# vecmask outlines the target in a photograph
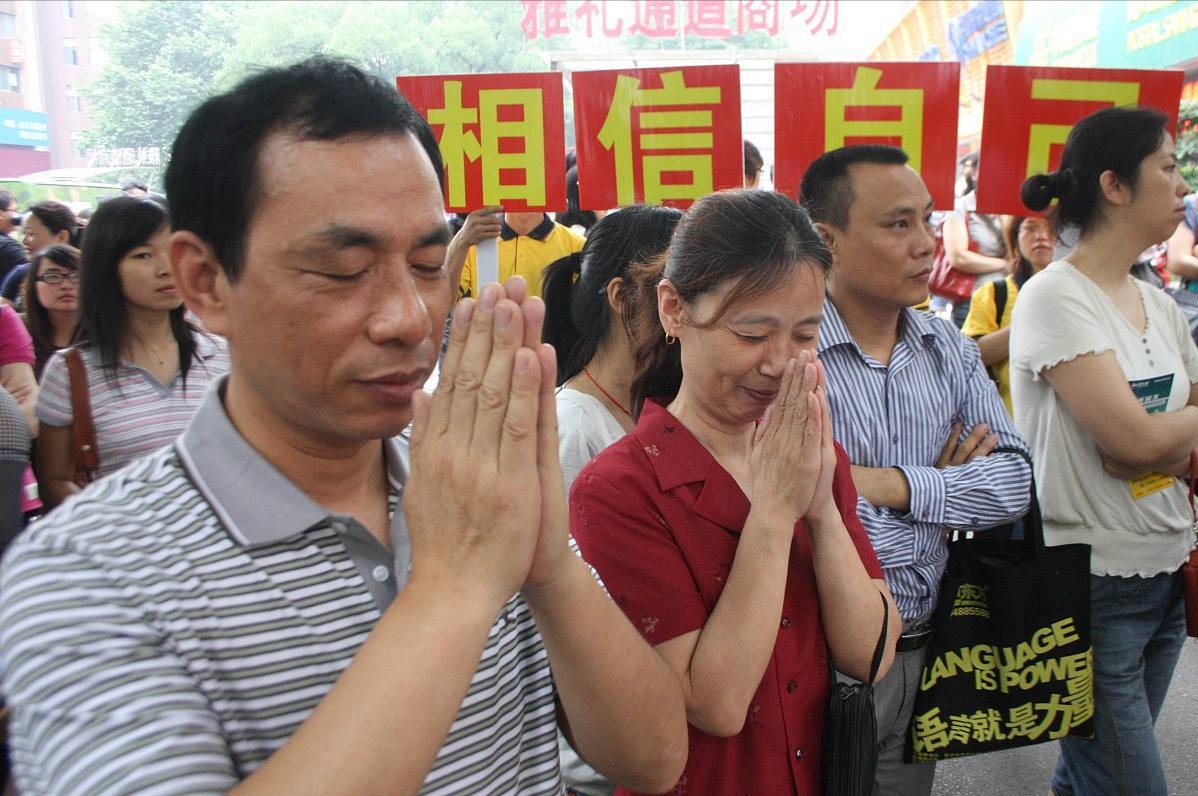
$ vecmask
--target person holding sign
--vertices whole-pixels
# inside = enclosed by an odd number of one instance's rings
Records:
[[[983,366],[978,348],[949,322],[910,308],[926,295],[934,245],[929,219],[934,201],[903,150],[882,145],[856,145],[827,152],[812,163],[801,181],[801,198],[834,258],[819,333],[819,356],[826,369],[834,436],[845,446],[860,497],[856,505],[904,621],[894,668],[875,688],[879,751],[875,792],[911,796],[931,793],[934,763],[904,763],[904,749],[947,554],[945,527],[976,531],[1010,522],[1024,515],[1030,501],[1030,467],[1020,454],[995,450],[1027,451]]]
[[[890,627],[880,673],[888,669],[899,623],[877,562],[855,513],[856,497],[844,452],[833,442],[821,368],[813,353],[820,323],[828,254],[801,208],[782,193],[738,189],[698,199],[681,220],[667,252],[629,288],[640,295],[635,329],[637,372],[632,391],[637,427],[583,467],[570,494],[571,530],[587,560],[597,569],[613,599],[681,679],[690,727],[690,755],[677,792],[696,795],[818,793],[822,775],[822,730],[828,702],[830,663],[865,678],[887,615]]]
[[[557,445],[553,351],[539,343],[543,306],[517,277],[458,304],[437,392],[424,394],[454,290],[444,263],[449,233],[442,211],[440,156],[430,129],[396,89],[348,64],[319,58],[261,72],[197,107],[178,133],[165,181],[171,204],[170,260],[177,286],[207,329],[228,339],[231,365],[175,444],[97,483],[18,539],[3,558],[0,639],[19,790],[26,795],[235,794],[558,796],[557,719],[589,761],[615,780],[656,793],[671,787],[683,767],[686,738],[682,692],[671,669],[640,639],[570,547]],[[414,418],[411,449],[397,434]],[[336,201],[312,203],[312,185]]]
[[[483,241],[498,238],[498,277],[501,282],[517,274],[524,278],[531,296],[541,296],[541,277],[543,269],[560,258],[581,250],[586,241],[583,236],[555,222],[544,212],[503,213],[501,207],[487,207],[469,213],[465,224],[451,245],[446,262],[451,274],[460,273],[459,293],[463,296],[475,295],[480,287],[479,246]]]
[[[1101,110],[1080,121],[1068,135],[1057,172],[1033,176],[1022,186],[1023,201],[1034,212],[1048,209],[1057,228],[1077,227],[1081,236],[1076,250],[1026,282],[1014,311],[1010,344],[1012,394],[1016,420],[1033,446],[1046,544],[1090,544],[1095,739],[1064,738],[1051,786],[1056,796],[1102,796],[1118,792],[1165,796],[1167,787],[1153,726],[1165,698],[1185,634],[1180,568],[1195,542],[1186,485],[1198,443],[1198,354],[1182,314],[1168,295],[1128,276],[1128,266],[1144,248],[1169,237],[1183,218],[1187,188],[1179,173],[1164,114],[1147,108],[1120,107]]]

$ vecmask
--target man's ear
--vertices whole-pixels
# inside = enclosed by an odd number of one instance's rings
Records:
[[[816,230],[827,247],[835,255],[840,230],[830,223],[820,221],[813,224]]]
[[[230,326],[229,309],[230,285],[224,269],[216,257],[210,244],[191,231],[184,230],[173,233],[170,240],[169,253],[173,278],[189,310],[197,316],[206,331],[229,338]]]

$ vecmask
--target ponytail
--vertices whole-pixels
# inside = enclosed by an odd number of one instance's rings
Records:
[[[571,310],[574,285],[580,276],[582,268],[582,250],[558,259],[543,270],[541,290],[546,309],[541,340],[552,345],[556,353],[557,363],[557,386],[563,384],[579,372],[595,353],[592,349],[589,353],[582,351],[584,341],[574,323]]]
[[[621,330],[608,297],[608,289],[613,279],[623,279],[635,264],[656,257],[665,250],[682,215],[678,210],[663,207],[635,205],[604,216],[592,229],[581,251],[558,260],[545,269],[542,280],[542,294],[546,307],[543,340],[553,345],[557,354],[559,386],[580,373],[608,340],[608,335]]]

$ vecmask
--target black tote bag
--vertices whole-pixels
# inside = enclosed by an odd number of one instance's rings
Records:
[[[934,634],[929,644],[915,705],[907,752],[914,761],[929,761],[1036,744],[1069,736],[1092,737],[1093,685],[1090,614],[1090,546],[1080,544],[1045,547],[1040,511],[1033,482],[1030,509],[1021,522],[950,542],[948,562],[934,618]]]

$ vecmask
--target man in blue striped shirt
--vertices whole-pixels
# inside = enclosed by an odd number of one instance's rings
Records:
[[[801,184],[801,200],[833,253],[834,263],[829,277],[818,351],[826,371],[835,436],[849,454],[859,495],[858,508],[905,623],[894,666],[875,691],[880,759],[874,793],[929,794],[935,764],[904,764],[903,751],[932,615],[947,556],[946,529],[976,530],[1006,523],[1024,514],[1029,504],[1030,467],[1023,457],[1003,450],[1027,451],[981,361],[978,347],[948,322],[910,308],[926,298],[934,245],[929,219],[934,204],[920,176],[908,166],[906,153],[892,146],[850,146],[824,154],[809,167]]]

